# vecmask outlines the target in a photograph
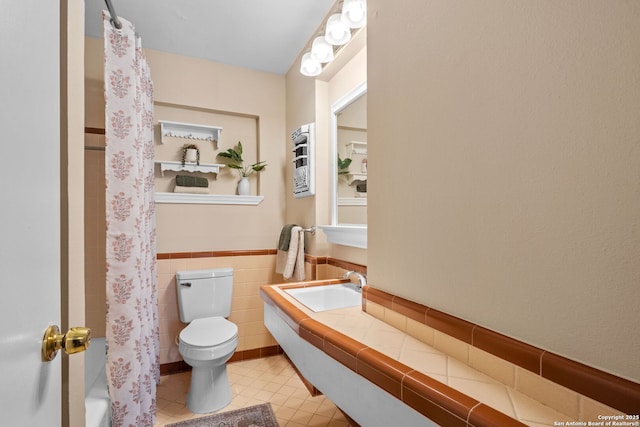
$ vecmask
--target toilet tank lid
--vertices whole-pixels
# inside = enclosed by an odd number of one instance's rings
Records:
[[[179,280],[185,280],[200,279],[229,276],[233,275],[233,268],[229,267],[229,268],[204,269],[198,270],[190,270],[180,271],[176,272],[176,278]]]

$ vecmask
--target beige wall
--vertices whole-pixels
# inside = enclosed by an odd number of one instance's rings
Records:
[[[258,159],[268,161],[268,167],[259,177],[259,188],[256,174],[252,178],[253,192],[264,196],[264,201],[258,206],[198,205],[157,204],[158,253],[267,249],[276,247],[285,212],[284,194],[285,152],[288,139],[284,124],[284,77],[155,51],[144,51],[151,68],[156,107],[155,119],[170,120],[208,124],[207,120],[219,121],[223,129],[218,151],[202,142],[202,162],[217,162],[216,154],[242,140],[246,159],[252,162]],[[178,318],[175,284],[175,271],[182,269],[235,267],[234,295],[231,320],[238,324],[240,337],[238,350],[258,348],[276,344],[262,324],[262,303],[258,294],[259,285],[273,282],[275,256],[251,256],[159,261],[159,291],[161,348],[161,363],[181,360],[173,340],[182,325]],[[105,295],[104,288],[104,152],[87,150],[85,154],[87,165],[85,176],[86,190],[87,277],[86,286],[87,321],[93,325],[97,336],[104,336]],[[86,101],[85,110],[87,127],[104,128],[104,113],[102,40],[86,38]],[[226,194],[235,194],[235,178],[226,170],[215,180],[210,178],[211,191]],[[161,145],[158,139],[156,143],[156,159],[177,160],[172,157],[184,141],[169,141]],[[103,147],[103,136],[86,134],[85,145]],[[169,185],[157,172],[156,188],[165,192]]]
[[[247,160],[255,158],[266,161],[268,165],[265,171],[251,176],[253,191],[265,197],[264,201],[257,206],[157,204],[158,252],[207,251],[275,248],[285,217],[285,192],[283,186],[285,170],[285,147],[288,142],[288,134],[285,130],[285,81],[284,76],[252,70],[145,49],[145,55],[150,65],[154,87],[154,101],[163,120],[182,121],[184,116],[217,115],[228,124],[222,132],[217,152],[211,147],[204,153],[209,161],[215,161],[217,153],[235,145],[239,139],[247,138],[252,141],[244,146]],[[103,45],[100,39],[86,38],[87,127],[104,127],[104,105],[102,89],[103,73],[102,65]],[[235,176],[223,170],[217,181],[213,181],[211,191],[235,195]],[[176,160],[172,158],[158,158],[160,154],[167,155],[169,141],[162,146],[157,140],[157,160]],[[166,183],[159,181],[160,189],[165,191]],[[182,142],[173,142],[178,149]],[[254,132],[246,131],[253,126]],[[245,120],[252,124],[239,123]]]
[[[374,286],[477,323],[532,344],[635,381],[640,381],[638,320],[640,256],[640,135],[640,3],[624,1],[556,1],[516,2],[505,0],[486,2],[406,0],[403,7],[381,0],[369,0],[368,46],[369,154],[369,280]],[[422,168],[406,167],[420,158]]]
[[[323,84],[300,74],[295,66],[300,63],[296,60],[286,76],[286,131],[289,139],[287,143],[284,180],[286,211],[286,222],[300,225],[306,228],[318,224],[317,208],[322,196],[312,196],[301,198],[293,198],[293,170],[290,165],[293,158],[292,145],[290,138],[291,132],[301,125],[309,123],[316,123],[316,130],[319,125],[316,120],[316,112],[318,108],[316,101],[316,84]],[[305,244],[309,253],[317,254],[323,251],[323,243],[317,239],[318,233],[314,236],[307,234],[305,238]],[[316,159],[316,194],[320,194],[319,190],[323,187],[325,173],[317,156]],[[323,155],[324,148],[327,138],[320,129],[320,134],[316,133],[316,154]]]
[[[264,284],[271,283],[281,280],[281,276],[274,274],[275,266],[275,255],[215,257],[187,259],[162,259],[158,261],[158,293],[160,341],[160,362],[164,364],[181,360],[175,338],[184,325],[179,318],[175,277],[176,271],[209,268],[234,267],[234,286],[231,319],[239,327],[239,338],[238,351],[272,346],[276,343],[264,326],[262,301],[259,295],[259,287]],[[105,336],[106,301],[105,276],[105,236],[104,175],[104,151],[88,149],[85,152],[85,231],[87,236],[85,245],[86,263],[86,287],[85,291],[86,309],[86,325],[91,328],[94,336]],[[85,135],[86,147],[103,147],[105,138],[101,135]]]
[[[289,128],[285,131],[284,104],[284,77],[152,51],[145,51],[151,68],[155,97],[155,120],[171,120],[224,126],[219,147],[223,151],[242,139],[247,159],[255,160],[255,143],[260,145],[260,160],[268,160],[269,166],[260,176],[260,187],[258,193],[266,197],[260,206],[173,205],[158,204],[158,253],[267,249],[275,249],[281,226],[285,223],[285,188],[288,202],[293,204],[290,163],[284,160],[290,152]],[[234,267],[234,287],[231,320],[239,326],[239,351],[271,346],[276,344],[264,326],[262,302],[259,295],[260,285],[282,281],[282,276],[275,274],[275,255],[202,258],[159,260],[159,317],[161,341],[161,364],[181,360],[174,339],[184,325],[179,321],[174,272],[181,270],[226,267]],[[105,300],[104,207],[104,150],[85,150],[85,220],[87,269],[86,286],[87,322],[94,328],[95,336],[104,336]],[[86,38],[86,127],[104,128],[104,101],[102,77],[102,40]],[[318,185],[319,196],[297,200],[303,208],[293,212],[287,222],[296,222],[308,226],[316,224],[315,202],[322,198],[321,208],[326,210],[328,172],[324,171]],[[209,179],[211,187],[231,195],[235,190],[234,178],[222,172],[216,180]],[[164,145],[157,141],[156,158],[171,161],[182,141],[168,141]],[[293,120],[300,124],[314,121],[315,104],[308,106],[293,99],[293,105],[300,105]],[[104,147],[104,136],[87,134],[84,141],[87,147]],[[216,151],[211,147],[201,148],[202,162],[216,162]],[[171,184],[157,173],[155,189],[166,192]],[[313,101],[317,83],[312,80],[302,82],[309,85],[312,95],[292,93]],[[325,142],[318,162],[326,165],[328,153]],[[320,118],[321,132],[327,133],[328,117]],[[318,269],[320,276],[326,277],[326,271],[337,274],[323,265]],[[322,219],[322,223],[328,223],[328,210]],[[311,268],[307,266],[307,276],[311,278]]]
[[[331,136],[330,125],[331,105],[366,79],[366,33],[361,31],[350,47],[343,50],[335,63],[326,68],[322,75],[315,79],[301,75],[299,71],[299,57],[293,64],[286,76],[286,123],[289,132],[303,123],[316,122],[316,196],[299,199],[295,199],[292,194],[292,170],[288,168],[286,174],[286,212],[287,222],[300,224],[305,226],[331,224],[330,175]],[[319,231],[313,236],[307,236],[307,252],[314,255],[327,255],[360,264],[366,264],[366,250],[335,245],[327,243],[324,233]],[[287,164],[293,157],[291,150],[287,150]]]
[[[264,325],[263,302],[259,294],[260,286],[279,282],[275,277],[275,255],[262,255],[258,256],[240,256],[158,260],[158,282],[160,345],[160,363],[164,364],[182,360],[175,342],[176,337],[186,325],[180,321],[178,308],[175,275],[176,271],[212,268],[230,267],[234,268],[234,285],[232,301],[232,312],[229,320],[238,325],[238,346],[237,351],[268,347],[277,344]]]
[[[410,0],[402,10],[382,0],[369,0],[368,53],[363,56],[368,75],[369,117],[369,237],[368,251],[327,244],[321,232],[309,238],[309,252],[367,264],[370,284],[596,367],[639,382],[637,321],[640,240],[638,176],[640,91],[638,50],[640,11],[635,3],[582,1],[515,3],[506,0],[476,5],[458,1],[425,2]],[[332,102],[349,90],[352,77],[340,72],[316,80],[299,75],[297,61],[285,78],[148,50],[158,102],[259,117],[260,158],[270,165],[260,178],[260,192],[266,200],[258,207],[164,205],[158,208],[159,248],[161,252],[274,248],[281,224],[292,221],[306,226],[329,222],[328,175],[329,147],[328,113]],[[317,122],[317,197],[292,198],[289,133],[301,123]],[[101,81],[101,43],[88,38],[87,94],[103,95],[90,80]],[[407,158],[422,160],[422,169],[406,168]],[[185,232],[174,226],[188,218]],[[87,112],[101,111],[98,105],[87,105]]]
[[[225,256],[194,258],[164,259],[158,261],[158,284],[160,343],[160,363],[165,364],[182,360],[175,342],[176,337],[186,325],[180,321],[178,307],[175,275],[176,271],[228,267],[234,268],[234,286],[232,298],[232,310],[229,320],[238,326],[238,344],[237,351],[241,351],[274,346],[278,344],[264,325],[264,304],[260,296],[260,286],[267,284],[282,283],[282,276],[275,273],[276,255],[251,255],[247,256]],[[335,266],[325,264],[313,265],[306,263],[305,268],[307,277],[311,278],[315,274],[318,279],[341,277],[345,270]]]
[[[84,246],[85,274],[85,287],[84,291],[86,312],[85,319],[85,325],[91,329],[94,337],[104,337],[106,332],[106,227],[105,184],[105,168],[104,135],[92,135],[86,134],[85,139],[84,164],[84,224],[85,242]]]

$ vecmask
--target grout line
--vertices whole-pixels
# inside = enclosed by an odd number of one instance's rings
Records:
[[[369,348],[368,346],[357,351],[355,355],[356,361],[356,373],[358,373],[359,369],[359,359],[360,361],[359,355],[361,352]]]
[[[474,341],[475,329],[476,329],[478,325],[474,324],[472,328],[471,335],[471,341],[470,345],[472,346],[476,346],[474,345]]]
[[[478,402],[477,404],[472,407],[469,411],[467,415],[467,417],[466,421],[467,425],[469,425],[471,414],[475,408],[482,404],[480,403],[482,402]]]
[[[408,372],[404,374],[401,380],[400,385],[401,383],[400,392],[400,399],[404,404],[404,380],[412,373],[417,371],[414,369],[413,369]]]
[[[511,406],[514,414],[515,414],[515,418],[521,421],[522,421],[519,415],[517,409],[516,411],[516,406],[514,401],[512,392],[516,391],[515,390],[515,388],[513,389],[506,387],[507,391],[507,395],[508,395]]]

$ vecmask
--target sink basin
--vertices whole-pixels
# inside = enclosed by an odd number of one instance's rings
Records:
[[[311,310],[318,312],[362,305],[362,295],[361,291],[355,284],[347,283],[339,284],[320,286],[315,286],[300,288],[285,289],[284,291]]]

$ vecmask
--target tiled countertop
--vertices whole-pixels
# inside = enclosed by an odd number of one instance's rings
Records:
[[[382,361],[379,365],[382,371],[388,368],[389,372],[382,372],[382,376],[400,378],[401,394],[405,389],[404,384],[413,383],[418,378],[426,376],[430,380],[418,381],[417,389],[427,388],[429,394],[438,393],[438,383],[448,386],[443,388],[442,394],[447,395],[450,391],[453,396],[444,396],[455,406],[459,400],[462,406],[468,407],[466,425],[498,425],[515,424],[533,426],[552,426],[575,420],[496,380],[449,355],[368,314],[357,307],[318,312],[311,311],[280,288],[292,285],[273,285],[262,287],[265,296],[278,306],[280,312],[286,315],[288,324],[302,337],[317,347],[324,348],[325,353],[335,342],[344,341],[340,346],[345,354],[345,360],[337,360],[348,366],[348,359],[366,363],[364,359],[393,359],[394,363]],[[499,424],[492,409],[510,417],[511,423],[504,419]],[[331,331],[336,331],[354,341],[346,342]],[[394,395],[392,385],[386,388]],[[368,366],[379,364],[374,360]],[[490,415],[483,416],[483,410]]]
[[[316,320],[411,368],[421,372],[436,380],[453,388],[529,426],[553,426],[554,422],[574,420],[505,385],[434,348],[381,321],[362,311],[360,307],[355,307],[315,313],[309,311],[295,301],[291,301]]]

